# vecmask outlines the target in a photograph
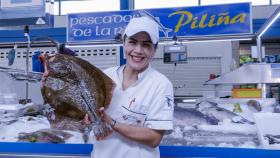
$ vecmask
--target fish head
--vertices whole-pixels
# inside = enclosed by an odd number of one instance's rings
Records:
[[[57,78],[62,78],[66,77],[70,75],[72,71],[72,65],[70,60],[68,59],[67,59],[66,55],[56,54],[54,55],[46,55],[45,58],[45,70],[47,71],[48,75]]]
[[[44,61],[45,71],[43,75],[41,87],[41,93],[45,103],[49,103],[54,109],[58,103],[57,104],[56,98],[61,96],[64,92],[71,84],[71,79],[66,78],[71,74],[71,66],[66,60],[68,59],[64,59],[63,55],[56,54],[54,55],[49,55],[45,54],[44,57]]]
[[[85,115],[85,112],[79,108],[78,104],[79,96],[73,95],[73,97],[69,97],[74,91],[78,89],[77,85],[79,81],[77,75],[81,74],[77,69],[77,65],[74,60],[75,57],[70,56],[61,54],[57,54],[53,55],[47,55],[44,57],[45,61],[45,69],[47,73],[42,81],[41,92],[44,102],[49,104],[55,111],[55,116],[56,114],[66,116],[70,118],[74,118],[78,120],[82,119]]]

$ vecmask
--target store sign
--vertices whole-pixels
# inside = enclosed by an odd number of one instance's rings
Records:
[[[236,4],[213,5],[207,6],[188,7],[172,8],[158,9],[136,10],[105,12],[84,13],[72,14],[68,14],[67,41],[70,42],[103,41],[114,40],[117,33],[121,33],[129,21],[134,17],[146,16],[158,23],[160,30],[160,38],[170,38],[175,35],[179,37],[215,36],[252,34],[252,25],[251,8],[250,3],[238,3]]]

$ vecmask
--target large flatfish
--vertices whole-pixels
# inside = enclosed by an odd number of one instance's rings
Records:
[[[48,103],[51,107],[55,109],[55,114],[60,116],[56,118],[61,118],[65,117],[78,120],[82,120],[87,113],[92,123],[92,129],[95,136],[100,137],[104,137],[110,135],[112,132],[112,128],[107,124],[101,120],[99,110],[101,106],[107,108],[111,100],[112,96],[112,92],[115,86],[114,82],[100,70],[88,62],[80,58],[72,56],[61,54],[56,54],[54,55],[45,55],[45,75],[43,76],[48,76],[42,79],[42,85],[41,92],[45,103]]]

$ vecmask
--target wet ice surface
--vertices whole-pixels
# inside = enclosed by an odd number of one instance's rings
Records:
[[[18,100],[25,98],[26,93],[26,85],[25,81],[20,81],[13,78],[6,72],[0,71],[0,76],[1,80],[0,85],[0,142],[18,142],[18,136],[20,132],[24,132],[28,133],[37,131],[43,129],[50,129],[50,124],[46,117],[38,114],[34,115],[33,112],[42,110],[41,107],[43,101],[40,90],[40,82],[29,82],[29,97],[34,104],[26,105],[18,104]],[[84,143],[81,133],[72,131],[65,131],[73,135],[73,136],[66,141],[66,143]],[[32,114],[32,116],[25,116],[22,114]]]
[[[39,108],[35,108],[42,106],[39,104],[35,104],[31,103],[26,105],[18,104],[0,104],[0,141],[3,142],[17,142],[18,140],[19,133],[23,132],[28,133],[37,131],[43,129],[49,129],[51,128],[50,124],[48,120],[45,116],[41,115],[31,116],[25,116],[25,114],[36,114],[36,110],[42,110]],[[71,134],[73,136],[66,140],[65,139],[65,143],[84,143],[82,135],[83,134],[79,132],[69,131],[64,131]]]
[[[234,115],[230,111],[225,111],[222,109],[216,108],[213,105],[204,103],[199,106],[187,107],[176,107],[174,114],[174,131],[169,135],[164,136],[162,144],[167,145],[201,146],[235,147],[255,148],[259,146],[259,142],[258,140],[256,126],[247,122],[237,123],[233,123],[232,120]],[[18,141],[18,135],[21,131],[26,133],[33,132],[43,129],[50,129],[50,124],[47,118],[41,115],[36,115],[36,117],[30,116],[23,116],[21,112],[27,112],[26,107],[33,107],[34,105],[30,104],[24,106],[20,104],[0,104],[0,141],[5,142],[14,142]],[[84,143],[81,132],[68,132],[74,135],[65,142],[68,143]],[[216,115],[203,111],[206,109],[212,112]],[[243,114],[247,119],[251,119]]]
[[[258,135],[262,144],[263,147],[269,149],[280,149],[280,126],[278,126],[280,118],[280,114],[278,113],[258,113],[256,114],[255,115],[255,119],[257,123],[258,129]]]
[[[42,116],[37,116],[35,117],[29,116],[18,117],[14,122],[7,124],[4,123],[6,122],[2,122],[0,125],[0,141],[3,142],[17,142],[19,133],[24,132],[28,133],[37,131],[43,129],[50,129],[50,124],[46,117]],[[78,132],[70,131],[64,131],[74,135],[68,139],[65,143],[79,143],[83,144],[84,143],[83,141],[82,134]]]
[[[174,131],[172,134],[164,136],[164,139],[162,140],[162,144],[167,145],[173,145],[194,146],[207,146],[228,147],[238,147],[251,148],[255,148],[260,145],[259,144],[258,138],[256,133],[246,134],[230,132],[216,131],[205,130],[185,128],[181,128],[178,126],[176,126]]]
[[[15,122],[6,125],[5,122],[3,122],[0,128],[1,141],[4,142],[15,142],[17,141],[18,133],[23,132],[33,132],[39,129],[47,128],[51,127],[45,117],[32,117],[29,116],[25,117],[21,117],[16,119]]]
[[[240,114],[233,113],[231,107],[227,105],[221,107],[217,107],[211,103],[204,102],[198,105],[193,106],[179,106],[175,107],[174,112],[174,129],[172,133],[168,135],[165,135],[161,143],[163,145],[172,145],[195,146],[227,147],[250,148],[260,148],[260,142],[258,138],[256,125],[254,123],[253,115],[248,108],[242,107],[243,112]]]

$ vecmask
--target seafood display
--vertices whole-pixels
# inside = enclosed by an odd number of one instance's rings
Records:
[[[61,130],[47,129],[42,129],[34,132],[28,133],[23,132],[19,133],[18,140],[18,142],[39,142],[54,143],[56,144],[61,143],[65,143],[65,140],[69,139],[72,135],[72,134],[65,132]]]
[[[257,113],[255,114],[255,118],[257,125],[258,137],[262,145],[262,148],[269,149],[275,149],[279,150],[280,148],[280,127],[276,125],[279,123],[280,115],[279,113],[269,113],[265,112],[267,113]]]
[[[261,105],[257,100],[250,100],[244,103],[237,103],[225,104],[202,98],[203,99],[198,99],[197,103],[193,104],[188,104],[178,103],[174,108],[174,129],[171,134],[165,135],[161,143],[163,145],[172,145],[195,146],[233,147],[242,148],[262,148],[262,143],[259,138],[258,127],[254,118],[254,113],[270,112],[268,113],[277,112],[274,105],[263,107]],[[266,135],[265,138],[271,143],[278,143],[277,136]],[[235,109],[239,107],[239,111]]]
[[[112,91],[115,85],[103,72],[93,66],[89,63],[77,57],[60,54],[55,54],[51,56],[46,56],[45,74],[32,72],[27,75],[23,70],[1,67],[0,69],[1,85],[0,100],[0,133],[2,142],[35,142],[62,143],[90,143],[93,136],[88,134],[93,130],[93,135],[109,135],[112,129],[101,121],[97,110],[101,107],[107,107],[111,99]],[[279,132],[264,131],[260,138],[259,128],[260,124],[254,119],[255,114],[271,113],[276,115],[280,111],[279,104],[272,104],[266,105],[256,100],[252,99],[242,103],[236,102],[228,104],[217,102],[212,99],[199,98],[196,103],[187,104],[181,103],[177,103],[174,108],[174,130],[169,134],[165,135],[161,143],[163,145],[203,146],[249,148],[262,148],[264,143],[270,147],[279,148]],[[30,81],[30,87],[32,103],[24,104],[19,104],[17,101],[24,97],[24,92],[25,80]],[[83,120],[86,114],[90,117],[92,124],[85,124]],[[264,130],[269,129],[265,125],[270,126],[267,122],[264,122]],[[265,120],[262,115],[258,120]]]

